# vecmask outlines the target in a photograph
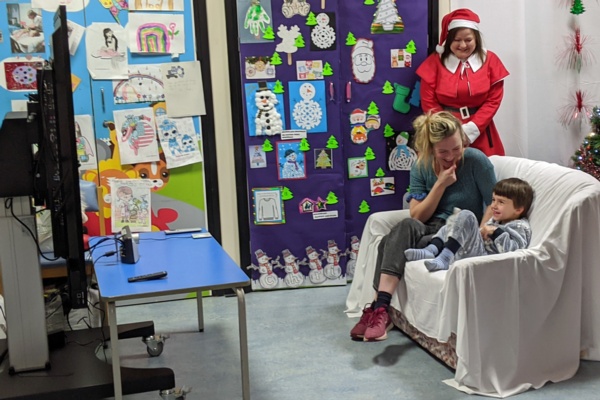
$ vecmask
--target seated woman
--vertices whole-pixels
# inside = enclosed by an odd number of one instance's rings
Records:
[[[43,31],[42,21],[42,17],[34,10],[29,10],[27,15],[30,20],[29,22],[21,21],[22,28],[12,33],[12,35],[16,40],[24,36],[35,37],[40,36]]]
[[[455,207],[472,211],[479,222],[488,220],[491,216],[490,204],[492,197],[492,189],[496,182],[493,166],[486,156],[479,150],[467,147],[468,141],[459,121],[450,112],[443,111],[436,113],[429,113],[418,117],[413,124],[416,134],[415,144],[418,154],[418,158],[410,173],[410,218],[405,219],[392,228],[391,232],[382,239],[379,245],[374,280],[374,287],[377,292],[377,299],[364,309],[360,320],[350,332],[352,338],[367,341],[385,340],[392,325],[387,308],[404,272],[404,268],[407,261],[404,253],[406,249],[423,247],[428,241],[422,239],[435,233],[443,226]],[[487,208],[484,214],[484,204]]]

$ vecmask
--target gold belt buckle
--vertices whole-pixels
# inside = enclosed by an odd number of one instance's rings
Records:
[[[464,120],[470,118],[470,113],[468,107],[464,106],[464,107],[459,108],[459,111],[462,119]]]

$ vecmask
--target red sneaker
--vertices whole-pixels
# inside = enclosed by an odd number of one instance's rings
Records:
[[[373,314],[373,310],[370,305],[366,305],[363,310],[362,315],[359,321],[353,328],[350,333],[351,339],[363,339],[368,326],[370,322],[371,317]]]
[[[391,319],[385,307],[378,307],[372,314],[367,328],[364,333],[364,341],[379,341],[387,339],[387,333],[393,326]]]

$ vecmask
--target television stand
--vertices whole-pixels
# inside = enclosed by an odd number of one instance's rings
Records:
[[[96,348],[103,334],[101,327],[91,329],[66,332],[66,346],[50,352],[51,369],[41,371],[20,373],[11,376],[8,372],[8,362],[6,358],[0,366],[0,400],[30,400],[43,398],[47,400],[62,400],[72,398],[99,399],[114,396],[112,365],[96,357]],[[168,368],[135,368],[121,367],[123,394],[129,394],[170,389],[175,388],[175,379],[173,371]],[[149,336],[154,334],[153,322],[119,325],[119,338]]]

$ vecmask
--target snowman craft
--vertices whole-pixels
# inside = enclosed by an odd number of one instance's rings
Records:
[[[310,269],[309,276],[309,280],[314,284],[319,284],[324,282],[327,278],[325,277],[321,261],[318,252],[311,246],[306,247],[306,252],[308,257],[308,261]]]
[[[297,262],[297,258],[286,248],[282,253],[284,258],[285,264],[284,269],[286,273],[284,280],[287,286],[296,288],[302,284],[304,280],[304,275],[299,271],[299,267]]]
[[[331,280],[335,280],[341,276],[341,268],[339,265],[339,248],[334,240],[328,240],[328,252],[326,253],[327,257],[327,263],[324,269],[325,276]]]
[[[390,152],[388,163],[389,169],[393,171],[396,170],[410,170],[415,161],[417,157],[416,152],[411,148],[407,146],[409,135],[407,132],[402,132],[396,137],[396,142],[397,146]]]
[[[299,127],[308,131],[309,130],[316,127],[320,124],[323,113],[320,104],[312,99],[316,96],[316,89],[314,85],[310,83],[303,83],[299,89],[299,93],[302,98],[303,99],[295,104],[293,110],[293,116],[294,120]]]
[[[294,16],[294,15],[298,15],[305,16],[309,13],[310,9],[310,4],[308,4],[306,0],[284,0],[282,8],[282,12],[285,18],[290,18]]]
[[[259,82],[259,88],[255,94],[255,104],[257,108],[257,112],[255,118],[255,136],[267,135],[270,136],[281,134],[283,129],[283,125],[281,116],[275,107],[278,103],[278,101],[275,94],[267,87],[266,82]]]
[[[257,258],[258,266],[258,270],[260,274],[259,282],[260,286],[266,289],[271,289],[276,287],[279,280],[278,276],[274,272],[271,263],[271,258],[266,255],[261,249],[257,249],[255,253]]]
[[[346,273],[347,279],[352,279],[355,271],[356,263],[357,258],[360,245],[360,241],[357,236],[351,236],[351,243],[349,253],[349,259],[347,264]]]
[[[351,55],[352,63],[352,70],[354,78],[358,83],[368,83],[373,80],[375,73],[375,56],[373,48],[373,41],[371,40],[361,38],[357,40],[356,44],[353,47]]]
[[[317,23],[318,25],[313,28],[311,32],[311,37],[314,45],[321,49],[328,49],[334,44],[335,40],[335,32],[333,28],[328,25],[330,21],[329,16],[325,13],[319,13],[316,17]]]

